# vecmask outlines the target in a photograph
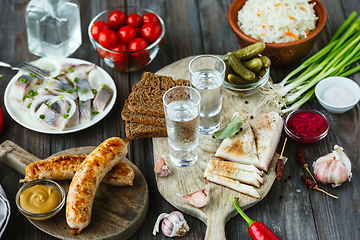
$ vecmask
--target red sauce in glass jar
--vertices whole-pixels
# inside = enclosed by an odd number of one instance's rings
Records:
[[[313,138],[317,137],[322,134],[327,130],[327,124],[324,118],[321,116],[313,112],[303,111],[305,112],[299,112],[293,115],[288,119],[287,123],[287,127],[291,133],[292,132],[295,135],[301,138]]]

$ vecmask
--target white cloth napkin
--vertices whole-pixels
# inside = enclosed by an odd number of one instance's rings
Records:
[[[0,186],[0,239],[6,227],[10,218],[10,205],[5,193],[1,185]]]

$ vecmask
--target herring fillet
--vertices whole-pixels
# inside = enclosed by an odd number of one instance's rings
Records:
[[[28,75],[24,75],[21,75],[14,83],[11,89],[9,97],[19,102],[23,101],[25,96],[29,93],[32,88],[38,81],[38,79],[37,78],[33,78]]]
[[[249,185],[241,183],[238,181],[233,180],[225,177],[214,175],[210,170],[206,169],[205,171],[204,178],[211,182],[224,186],[236,191],[250,196],[259,199],[261,198],[259,194],[255,188]]]
[[[113,90],[107,86],[105,84],[105,87],[101,87],[99,91],[97,93],[93,101],[93,110],[99,112],[104,112],[105,109],[107,105],[111,99],[113,94]]]
[[[42,103],[40,107],[35,113],[36,117],[42,122],[44,123],[51,128],[57,130],[63,130],[66,126],[68,122],[68,119],[66,119],[61,115],[56,112],[51,108],[46,105],[47,104]],[[40,118],[40,116],[41,115],[44,117]]]

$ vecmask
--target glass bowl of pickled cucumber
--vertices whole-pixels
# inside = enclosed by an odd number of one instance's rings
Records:
[[[251,94],[255,92],[264,85],[269,80],[270,74],[270,68],[271,62],[269,58],[261,55],[262,54],[256,54],[245,59],[238,58],[235,51],[224,55],[222,58],[226,65],[225,77],[224,82],[224,87],[231,92],[237,95],[242,96]]]

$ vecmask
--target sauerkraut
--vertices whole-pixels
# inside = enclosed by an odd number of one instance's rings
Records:
[[[317,18],[314,8],[315,3],[310,3],[306,0],[247,0],[243,7],[238,13],[238,26],[248,36],[257,40],[269,43],[282,43],[294,41],[305,38],[315,29]]]

